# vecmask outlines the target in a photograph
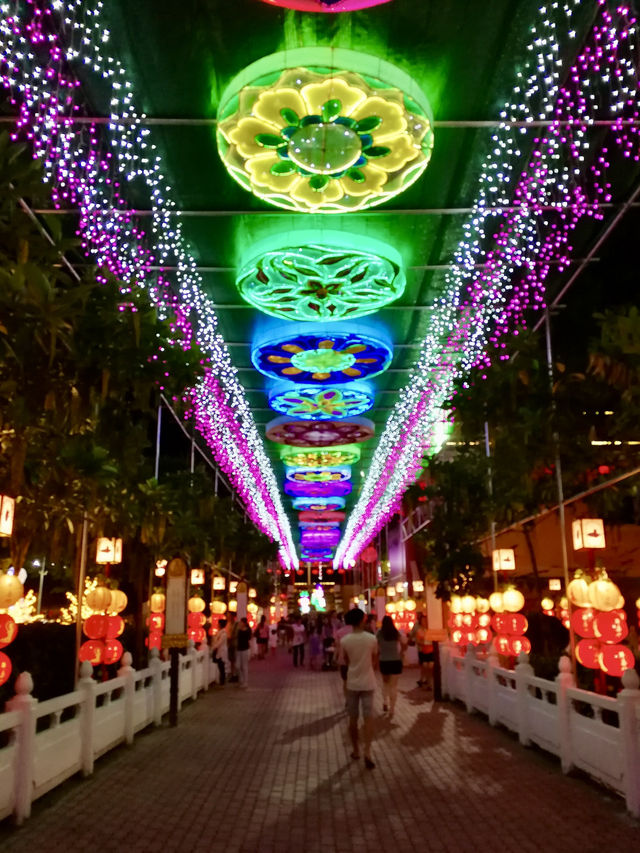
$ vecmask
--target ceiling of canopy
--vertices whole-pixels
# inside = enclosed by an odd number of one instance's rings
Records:
[[[541,19],[538,0],[450,0],[393,0],[356,11],[339,11],[340,3],[326,3],[331,14],[285,10],[286,0],[185,0],[177,6],[168,0],[109,0],[102,13],[111,33],[110,49],[132,82],[135,103],[161,156],[182,224],[183,234],[219,320],[219,326],[262,438],[271,421],[284,415],[287,395],[305,389],[295,400],[297,414],[319,401],[316,393],[353,388],[350,406],[337,417],[330,394],[321,401],[326,420],[313,423],[322,436],[322,423],[359,422],[360,435],[376,434],[360,445],[360,459],[352,463],[351,494],[345,495],[347,515],[357,499],[379,437],[417,358],[421,342],[430,329],[434,305],[442,294],[478,192],[482,171],[504,103],[510,98],[517,72],[526,60],[532,26]],[[267,276],[254,264],[265,252],[322,242],[334,264],[336,252],[372,253],[383,258],[376,268],[380,290],[355,290],[357,298],[333,308],[337,313],[327,321],[307,292],[304,318],[279,309],[278,292],[266,292]],[[261,94],[321,83],[344,72],[340,98],[312,103],[308,97],[302,107],[320,115],[304,127],[289,113],[280,139],[273,139],[273,126],[251,126],[245,140],[240,119],[243,107],[250,114]],[[258,194],[249,190],[252,150],[268,153],[286,181],[318,181],[292,202],[290,197],[265,200],[267,180]],[[399,176],[385,165],[397,154],[376,140],[376,120],[394,121],[402,110],[420,154]],[[357,170],[376,165],[382,192],[363,208],[354,189],[350,203],[331,204],[330,192],[364,180]],[[298,511],[284,491],[285,469],[281,459],[282,442],[265,440],[265,447],[280,485],[282,500],[298,546]],[[310,140],[329,145],[327,126],[342,128],[346,142],[334,149],[330,175],[308,159]],[[109,115],[109,93],[97,77],[83,79],[90,115]],[[576,4],[572,24],[576,34],[568,51],[576,54],[593,20],[598,3]],[[133,180],[126,192],[144,228],[151,223],[148,195]],[[591,220],[577,230],[575,257],[586,254],[602,225]],[[558,292],[571,273],[553,272],[546,281],[549,292]],[[360,85],[371,110],[349,107],[349,99]],[[317,196],[329,192],[327,212],[317,212]],[[530,134],[522,145],[523,164],[534,142]],[[325,321],[312,344],[308,343],[318,319]],[[622,181],[619,197],[624,198],[632,173]],[[289,94],[283,106],[303,103]],[[362,318],[358,299],[372,311]],[[358,432],[345,430],[344,445]],[[294,80],[305,66],[308,80]],[[276,384],[294,379],[300,388]],[[315,447],[339,443],[317,439]],[[251,85],[251,97],[236,93]],[[282,432],[278,424],[268,427],[274,435]],[[235,281],[240,275],[244,291],[241,295]],[[272,367],[269,377],[255,367]],[[326,342],[329,333],[344,337]]]

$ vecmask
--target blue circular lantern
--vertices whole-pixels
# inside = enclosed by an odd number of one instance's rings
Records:
[[[319,387],[291,382],[279,382],[269,391],[269,404],[272,409],[284,415],[305,420],[327,420],[360,415],[373,407],[374,401],[374,391],[367,383],[353,382],[336,387],[330,386]]]

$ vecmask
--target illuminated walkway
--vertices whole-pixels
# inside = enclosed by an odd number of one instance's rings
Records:
[[[338,674],[292,670],[290,656],[281,651],[276,661],[251,662],[250,689],[216,688],[183,710],[178,729],[154,730],[97,762],[93,778],[70,782],[35,803],[33,817],[18,831],[5,824],[0,828],[0,850],[8,851],[150,851],[224,851],[241,853],[414,853],[531,853],[538,851],[637,853],[640,848],[640,826],[626,815],[622,800],[579,778],[564,778],[555,759],[520,747],[512,736],[448,703],[434,705],[415,684],[416,670],[409,669],[402,678],[401,695],[392,725],[382,715],[378,696],[378,734],[373,749],[378,768],[367,772],[361,762],[349,761]]]

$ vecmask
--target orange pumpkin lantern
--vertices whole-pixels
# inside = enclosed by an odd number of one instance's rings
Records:
[[[628,647],[621,645],[613,644],[615,645],[602,645],[599,655],[599,664],[603,671],[610,675],[620,677],[626,670],[634,667],[635,663],[634,655]]]
[[[10,659],[4,652],[0,652],[0,685],[4,684],[9,678],[11,674],[12,668],[12,664]]]
[[[17,635],[18,627],[14,619],[8,614],[0,614],[0,648],[3,648],[11,644]]]
[[[589,600],[592,606],[601,611],[608,612],[619,608],[621,595],[619,588],[612,581],[605,577],[592,582],[589,586]]]
[[[567,595],[572,604],[577,607],[590,607],[589,588],[589,584],[586,579],[580,577],[576,577],[568,584],[567,591]]]
[[[119,589],[111,590],[111,601],[109,607],[110,611],[117,614],[122,612],[126,608],[128,601],[127,595]]]
[[[596,614],[592,607],[575,609],[571,616],[571,624],[575,633],[584,638],[591,638],[595,637],[594,621]]]
[[[576,656],[579,663],[588,668],[593,669],[599,669],[600,665],[598,657],[601,649],[601,645],[599,641],[594,639],[581,639],[576,645]]]
[[[116,639],[109,639],[104,646],[104,664],[113,664],[119,661],[123,653],[123,645]]]
[[[79,661],[89,661],[94,667],[104,662],[105,648],[105,644],[99,640],[88,640],[81,645],[79,651]]]
[[[461,608],[463,613],[475,613],[476,607],[476,598],[471,595],[466,595],[462,597],[461,604]]]
[[[0,610],[7,609],[17,603],[23,597],[24,591],[23,585],[16,575],[6,574],[0,574]]]
[[[152,613],[162,613],[165,611],[166,603],[166,596],[162,593],[153,593],[150,598],[150,609]]]
[[[112,615],[107,617],[107,624],[105,634],[105,638],[108,640],[114,640],[123,633],[125,625],[124,620],[119,615]]]
[[[515,613],[519,611],[523,608],[525,601],[523,594],[518,590],[514,588],[511,588],[504,591],[502,595],[505,612]]]
[[[505,610],[504,605],[503,597],[502,593],[498,592],[493,592],[489,597],[489,601],[491,609],[496,613],[501,613]]]
[[[594,624],[595,636],[600,639],[603,643],[612,644],[618,643],[626,638],[629,632],[625,612],[620,610],[612,610],[614,611],[600,613],[595,617]]]
[[[107,617],[99,614],[93,614],[85,620],[83,627],[83,633],[90,639],[101,639],[106,635],[107,629]]]
[[[95,611],[106,611],[109,609],[111,602],[111,592],[106,586],[100,585],[88,592],[85,597],[85,601],[88,607]]]
[[[205,610],[206,604],[204,599],[198,596],[192,596],[188,601],[188,610],[192,613],[200,613]]]

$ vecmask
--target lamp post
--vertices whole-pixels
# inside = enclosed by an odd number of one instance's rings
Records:
[[[44,578],[47,573],[46,568],[46,557],[43,557],[42,565],[38,559],[33,561],[33,566],[39,569],[39,588],[38,592],[36,614],[41,614],[41,609],[43,590],[43,586]]]

